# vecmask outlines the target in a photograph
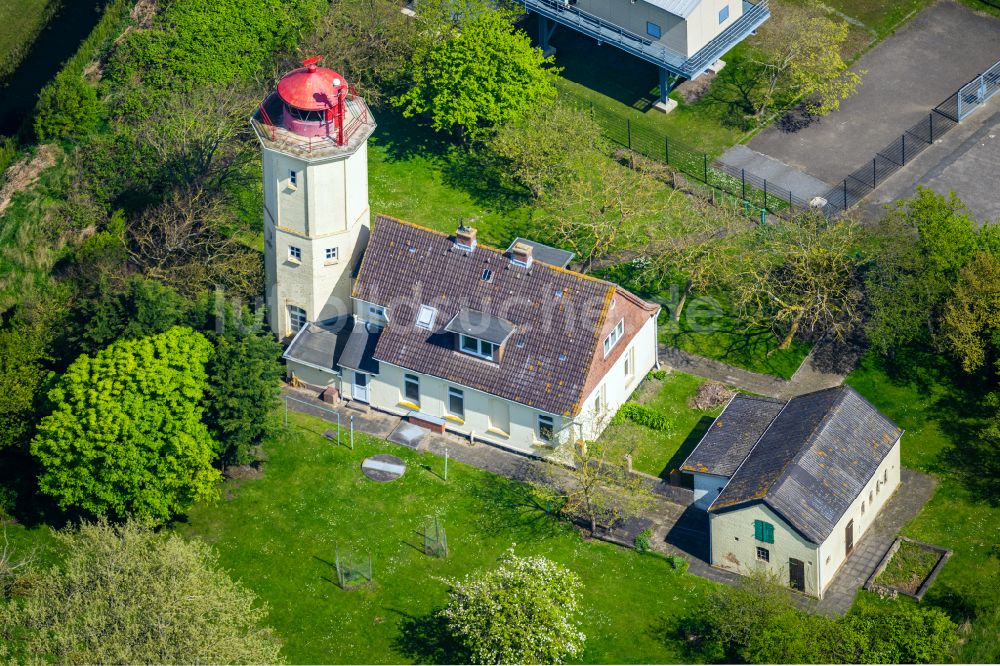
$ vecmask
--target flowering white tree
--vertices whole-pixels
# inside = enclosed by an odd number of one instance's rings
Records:
[[[463,581],[449,581],[451,587],[449,604],[441,612],[452,635],[469,650],[471,663],[492,664],[532,664],[561,663],[565,657],[578,655],[582,651],[585,635],[579,630],[578,613],[578,592],[582,584],[576,574],[544,557],[517,557],[512,547],[505,553],[496,569],[466,576]]]

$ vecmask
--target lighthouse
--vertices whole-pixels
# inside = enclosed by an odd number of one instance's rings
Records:
[[[264,210],[264,245],[267,311],[271,329],[281,340],[295,334],[309,321],[323,321],[351,312],[351,281],[366,244],[370,228],[367,163],[367,141],[377,125],[364,101],[337,72],[319,65],[319,57],[305,60],[302,67],[287,73],[255,112],[250,122],[262,146]]]

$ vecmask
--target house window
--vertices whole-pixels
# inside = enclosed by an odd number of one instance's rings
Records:
[[[863,514],[865,513],[866,505],[864,501],[863,501],[861,505],[861,513]]]
[[[325,259],[329,261],[330,260],[334,260],[338,259],[338,248],[334,247],[330,247],[325,249]]]
[[[462,390],[451,387],[448,390],[448,408],[451,415],[464,419],[464,394]]]
[[[883,481],[887,483],[888,481],[888,469],[886,469],[885,471],[884,469],[883,480]]]
[[[301,248],[293,246],[288,246],[289,255],[289,259],[296,261],[301,261]]]
[[[291,187],[297,187],[297,172],[294,170],[289,170],[289,183]]]
[[[411,374],[404,374],[404,396],[406,400],[414,404],[419,404],[420,399],[419,382],[418,376]]]
[[[874,499],[874,494],[871,490],[869,493],[869,502],[872,503]]]
[[[766,521],[759,520],[755,520],[754,523],[755,536],[756,540],[766,543],[774,544],[774,526]]]
[[[769,550],[765,548],[757,546],[756,549],[756,556],[759,561],[769,562]]]
[[[464,352],[492,361],[496,345],[487,341],[464,335],[460,335],[460,349]]]
[[[554,437],[554,421],[552,417],[545,415],[538,415],[537,420],[537,434],[540,440],[547,442],[552,442]]]
[[[427,330],[432,330],[436,318],[437,312],[435,308],[425,305],[420,306],[415,326]]]
[[[719,13],[719,23],[721,24],[725,22],[729,17],[729,5],[727,5],[721,9]]]
[[[368,312],[369,316],[381,319],[386,319],[385,308],[378,305],[368,304]]]
[[[624,319],[621,319],[612,332],[604,339],[604,355],[607,356],[611,350],[624,335]]]
[[[646,30],[648,35],[658,40],[661,36],[661,29],[659,25],[655,23],[647,21],[646,26]]]
[[[292,332],[296,333],[306,326],[307,320],[306,311],[299,307],[291,305],[288,307],[290,327]]]
[[[880,493],[881,483],[881,481],[877,481],[876,484],[876,494]]]
[[[631,379],[634,374],[634,349],[630,349],[625,353],[624,368],[624,374],[627,379]]]

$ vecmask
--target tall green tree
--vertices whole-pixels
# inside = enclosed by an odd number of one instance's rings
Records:
[[[13,663],[103,664],[116,663],[195,663],[266,664],[282,662],[280,645],[269,628],[261,626],[267,612],[251,591],[231,579],[220,567],[214,550],[197,539],[187,540],[175,534],[158,533],[132,520],[116,527],[103,520],[56,533],[56,538],[66,555],[58,566],[21,572],[13,587],[14,597],[0,606],[0,658]]]
[[[123,339],[92,356],[84,355],[74,361],[49,394],[53,412],[41,421],[30,449],[43,469],[38,480],[41,491],[53,497],[62,509],[119,518],[132,515],[162,522],[189,509],[195,501],[216,497],[219,474],[212,466],[216,445],[203,421],[201,401],[207,385],[205,366],[213,350],[206,337],[186,327],[174,327],[163,333],[139,339]]]
[[[468,575],[462,581],[452,581],[448,604],[441,614],[452,636],[468,650],[471,663],[494,664],[530,664],[561,663],[565,658],[580,655],[585,639],[578,622],[580,580],[574,573],[544,557],[518,557],[511,549],[502,557],[497,569]]]
[[[553,100],[556,92],[553,82],[556,72],[550,66],[553,59],[544,57],[539,49],[532,46],[528,36],[513,26],[508,12],[487,11],[464,23],[460,29],[452,27],[446,39],[421,45],[414,53],[411,64],[411,82],[405,92],[393,99],[393,103],[402,108],[404,116],[427,115],[435,131],[453,131],[464,139],[480,140],[488,136],[493,127],[523,118],[544,103]]]
[[[915,196],[896,203],[875,229],[874,261],[865,278],[869,311],[866,332],[874,347],[885,354],[895,347],[918,341],[935,341],[939,333],[941,316],[958,280],[962,269],[972,258],[978,248],[994,245],[993,231],[980,231],[963,203],[953,194],[943,196],[925,188],[918,188]]]
[[[280,360],[282,347],[270,334],[262,330],[261,321],[255,321],[249,328],[228,333],[219,337],[215,352],[208,366],[209,384],[205,395],[206,401],[205,419],[218,443],[220,463],[237,465],[249,463],[254,459],[253,448],[275,431],[277,425],[275,413],[279,405],[280,383],[283,370]]]

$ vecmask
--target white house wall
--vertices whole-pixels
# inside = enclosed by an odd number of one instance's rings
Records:
[[[379,375],[371,377],[371,406],[394,414],[405,415],[416,408],[420,413],[446,419],[446,429],[465,435],[473,434],[475,438],[534,455],[545,455],[553,449],[539,441],[536,435],[536,421],[538,415],[547,413],[439,378],[414,372],[386,363],[380,363]],[[490,418],[491,400],[499,401],[507,406],[509,417],[508,431],[504,433],[493,427]],[[451,416],[447,410],[449,386],[463,391],[465,416],[464,421]],[[413,374],[419,376],[420,400],[417,404],[410,403],[404,399],[404,374]],[[556,431],[563,440],[568,439],[569,433],[564,419],[553,415]]]
[[[648,317],[640,330],[631,340],[626,350],[610,369],[598,385],[584,401],[579,415],[575,420],[576,435],[590,441],[597,439],[621,405],[625,403],[647,374],[657,364],[657,324],[656,317]],[[634,360],[634,369],[630,375],[626,376],[624,366],[630,350]],[[598,410],[598,400],[603,395],[607,404]]]
[[[846,559],[846,545],[845,532],[847,523],[853,519],[853,540],[856,547],[900,482],[900,441],[898,439],[878,469],[866,485],[864,489],[834,528],[831,534],[821,547],[822,571],[821,585],[824,590]],[[888,471],[888,482],[880,482]],[[865,503],[865,512],[861,511],[861,504]]]
[[[743,12],[742,0],[703,0],[699,5],[687,18],[687,56],[692,56],[742,16]],[[729,14],[727,19],[720,23],[719,19],[720,13],[728,4]]]
[[[322,389],[328,386],[333,386],[340,389],[340,376],[331,371],[324,371],[291,359],[286,359],[286,377],[290,382],[294,378],[312,387]]]
[[[765,505],[758,503],[742,509],[710,514],[711,562],[713,566],[744,575],[756,570],[764,569],[776,574],[786,586],[789,581],[789,557],[804,561],[805,593],[812,596],[821,597],[819,547],[803,538],[782,519]],[[762,520],[774,525],[774,544],[769,544],[755,540],[754,520]],[[770,556],[770,562],[758,561],[756,550],[758,546],[768,549]]]

